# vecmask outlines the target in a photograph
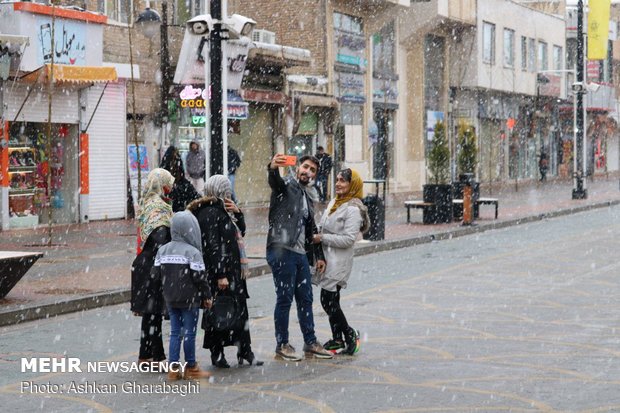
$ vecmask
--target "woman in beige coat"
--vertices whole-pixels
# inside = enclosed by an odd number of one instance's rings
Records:
[[[319,224],[320,233],[314,236],[313,242],[322,244],[327,264],[326,269],[319,282],[321,290],[321,303],[323,308],[328,315],[333,337],[324,345],[325,349],[335,353],[341,352],[352,355],[358,352],[360,347],[359,332],[348,325],[346,318],[340,306],[340,290],[346,287],[352,270],[354,247],[355,242],[360,231],[365,232],[369,225],[367,210],[361,201],[363,194],[363,182],[358,173],[354,170],[347,168],[337,173],[336,186],[336,196],[328,205]]]

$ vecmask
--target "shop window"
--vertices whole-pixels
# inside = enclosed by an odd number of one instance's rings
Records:
[[[315,135],[318,130],[318,117],[317,113],[308,113],[304,114],[303,113],[297,133],[297,135]]]
[[[133,10],[133,0],[97,0],[97,11],[107,16],[111,20],[121,23],[130,24],[133,20],[131,14]],[[128,8],[130,12],[130,15],[127,14]],[[127,5],[127,1],[129,1],[129,5]]]
[[[345,125],[362,125],[362,119],[363,107],[356,105],[347,105],[343,104],[341,107],[341,123]]]
[[[31,227],[47,221],[49,207],[53,210],[53,221],[57,223],[75,222],[76,216],[74,212],[76,208],[74,196],[78,179],[76,162],[77,156],[77,125],[63,124],[53,124],[51,131],[51,153],[47,153],[47,123],[14,123],[10,127],[8,148],[9,158],[9,224],[12,228]]]
[[[393,22],[384,27],[380,32],[373,34],[373,70],[374,74],[395,74],[395,37],[394,26]]]

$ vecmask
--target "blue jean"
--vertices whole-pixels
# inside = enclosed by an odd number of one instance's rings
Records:
[[[269,248],[267,252],[267,261],[271,268],[276,292],[276,304],[274,312],[275,335],[278,346],[289,342],[288,326],[290,309],[294,298],[296,302],[298,319],[305,344],[311,344],[316,342],[312,309],[313,297],[310,272],[308,260],[305,254],[300,254],[289,250],[278,248]]]
[[[195,343],[198,319],[199,317],[199,308],[193,308],[185,309],[168,307],[168,310],[170,318],[171,328],[169,350],[169,362],[179,362],[180,358],[181,340],[183,340],[183,347],[185,359],[189,367],[193,367],[196,363],[196,358]]]

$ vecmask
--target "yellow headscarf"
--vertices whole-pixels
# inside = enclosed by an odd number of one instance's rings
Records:
[[[353,198],[357,198],[361,200],[363,197],[363,181],[361,177],[358,172],[353,169],[350,169],[352,174],[351,179],[349,190],[346,194],[342,195],[337,195],[334,203],[330,209],[329,214],[330,215],[336,211],[340,206],[348,202]]]

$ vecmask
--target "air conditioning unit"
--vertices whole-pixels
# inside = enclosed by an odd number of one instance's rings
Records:
[[[252,40],[256,42],[258,42],[270,44],[275,44],[276,42],[276,37],[274,32],[269,31],[261,29],[255,29],[252,34]]]

